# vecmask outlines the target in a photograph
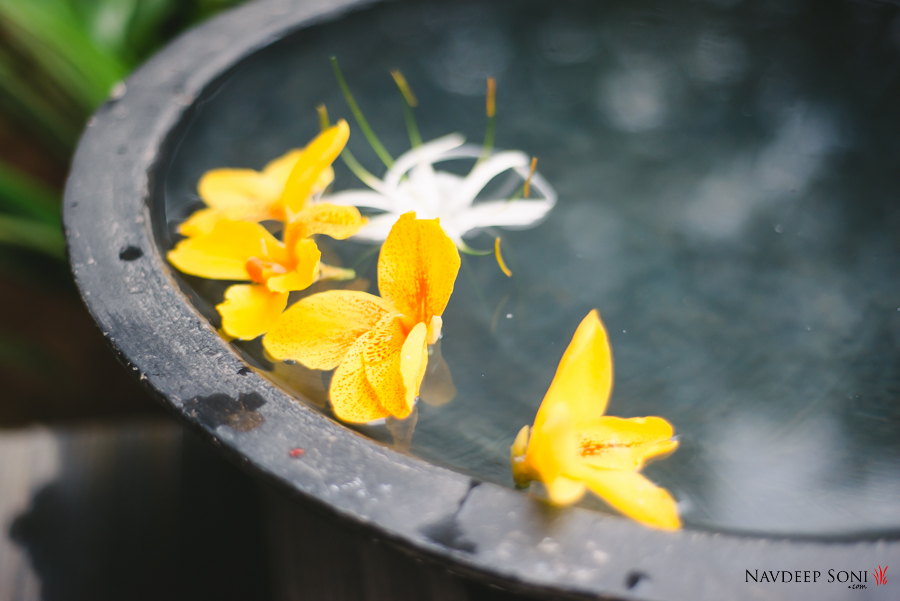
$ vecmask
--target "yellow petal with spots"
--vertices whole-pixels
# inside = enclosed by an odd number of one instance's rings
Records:
[[[402,348],[406,339],[400,318],[397,314],[386,314],[372,329],[361,336],[358,341],[361,351],[367,379],[379,400],[379,404],[393,416],[402,419],[408,416],[414,403],[408,400],[401,365]]]
[[[333,410],[337,418],[343,421],[351,423],[367,423],[391,415],[381,404],[375,391],[369,382],[363,360],[363,348],[361,342],[358,341],[352,345],[335,371],[329,389],[329,396]]]
[[[274,323],[286,307],[289,295],[285,293],[273,293],[267,290],[265,286],[250,284],[231,285],[226,291],[224,301],[216,307],[222,319],[222,328],[229,337],[245,340],[250,340],[264,334]]]
[[[188,238],[179,242],[167,255],[170,262],[183,272],[194,275],[211,279],[238,280],[250,280],[250,275],[245,267],[250,258],[256,258],[277,263],[284,263],[287,259],[287,253],[283,245],[262,226],[256,223],[222,220],[207,234]]]
[[[548,413],[554,406],[566,405],[571,420],[576,425],[596,418],[604,413],[612,389],[613,373],[612,355],[605,329],[596,310],[593,310],[584,318],[574,334],[558,366],[556,373],[537,413],[534,424],[535,431],[541,429]]]
[[[316,203],[307,206],[296,216],[291,227],[297,228],[297,237],[308,237],[313,235],[322,234],[339,240],[343,240],[355,234],[368,220],[360,214],[356,207],[348,206],[341,206],[328,203]]]
[[[292,270],[283,275],[278,275],[268,278],[266,285],[272,292],[287,292],[305,290],[318,278],[321,254],[315,242],[311,239],[302,239],[295,244],[292,259],[294,265]]]
[[[382,247],[378,263],[378,284],[382,297],[390,301],[408,320],[410,327],[418,322],[430,323],[433,316],[442,314],[450,298],[460,266],[460,259],[457,247],[441,228],[438,219],[422,220],[415,219],[415,213],[406,213],[400,217],[393,227]]]
[[[675,530],[680,528],[681,524],[675,500],[667,490],[654,484],[640,473],[631,471],[592,469],[586,468],[580,477],[590,490],[599,496],[612,507],[628,517],[651,527],[667,530]]]
[[[284,207],[290,220],[304,208],[323,176],[343,150],[349,137],[349,127],[345,121],[341,120],[334,126],[322,132],[306,147],[292,169],[285,184],[280,197],[280,205]]]
[[[278,319],[263,339],[263,346],[270,355],[279,360],[295,360],[312,369],[330,370],[338,366],[349,350],[360,336],[374,327],[392,308],[380,298],[366,292],[345,290],[333,290],[312,295],[302,299],[287,309]]]
[[[586,463],[597,468],[637,471],[649,460],[670,453],[677,448],[678,442],[672,439],[674,432],[672,425],[664,419],[659,417],[624,418],[604,416],[587,425],[580,425],[578,429],[579,451]]]

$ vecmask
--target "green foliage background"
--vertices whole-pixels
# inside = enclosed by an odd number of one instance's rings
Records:
[[[38,326],[25,327],[15,311],[45,311],[41,319],[65,321],[76,303],[65,261],[64,239],[61,226],[60,203],[62,182],[78,137],[91,113],[107,98],[115,85],[165,42],[183,30],[242,0],[0,0],[0,375],[12,373],[15,380],[23,373],[45,380],[52,377],[62,361],[51,338],[42,341]],[[17,385],[0,382],[14,396]],[[60,336],[66,336],[65,325],[56,328]],[[68,302],[70,306],[59,307],[59,302]]]

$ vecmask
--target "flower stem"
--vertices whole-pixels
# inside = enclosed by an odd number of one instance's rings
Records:
[[[378,178],[362,166],[349,149],[345,147],[340,156],[343,162],[354,175],[363,183],[374,189],[379,182]],[[331,126],[326,106],[320,103],[316,108],[320,123],[321,130],[324,131]]]
[[[393,159],[387,150],[382,144],[372,129],[354,98],[345,79],[336,57],[331,57],[331,61],[334,73],[345,100],[357,124],[363,133],[373,150],[386,167],[390,168],[393,164]]]
[[[463,241],[461,239],[457,245],[461,253],[468,255],[477,256],[486,256],[491,254],[495,251],[491,250],[479,250],[471,247]]]

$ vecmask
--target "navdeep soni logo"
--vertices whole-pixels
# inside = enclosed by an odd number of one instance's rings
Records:
[[[745,571],[745,583],[770,583],[791,584],[814,583],[822,582],[843,585],[850,589],[867,589],[871,585],[878,587],[888,584],[887,572],[889,567],[879,565],[872,570],[860,569],[795,570],[771,570],[749,569]]]

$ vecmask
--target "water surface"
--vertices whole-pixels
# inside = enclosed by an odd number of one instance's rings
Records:
[[[888,3],[858,2],[705,0],[692,2],[435,2],[383,4],[291,36],[233,68],[198,101],[172,140],[168,162],[159,168],[160,242],[169,247],[174,239],[171,227],[197,206],[196,181],[205,170],[225,166],[257,168],[317,133],[315,106],[324,101],[334,117],[348,116],[327,59],[336,54],[369,118],[394,156],[408,149],[399,98],[387,71],[400,67],[421,100],[417,114],[426,140],[458,130],[476,143],[483,134],[484,78],[493,74],[499,83],[497,146],[537,155],[542,173],[557,189],[561,200],[546,221],[535,229],[502,233],[513,279],[504,278],[491,258],[466,257],[447,312],[441,349],[457,391],[454,401],[438,407],[421,404],[411,453],[484,479],[510,485],[507,448],[521,425],[530,423],[572,332],[588,310],[598,307],[610,331],[616,364],[616,385],[608,413],[624,416],[663,415],[676,426],[682,448],[645,472],[679,498],[687,526],[733,531],[814,536],[874,535],[900,531],[900,151],[900,9]],[[368,245],[345,243],[330,246],[335,258],[374,281],[374,257]],[[212,321],[223,286],[185,277],[185,287]],[[355,134],[350,146],[371,170],[382,173],[361,135]],[[340,165],[334,189],[361,187]],[[254,344],[242,344],[250,362],[267,365]],[[495,231],[468,239],[473,246],[488,248]],[[299,388],[305,393],[321,384],[316,374]]]

